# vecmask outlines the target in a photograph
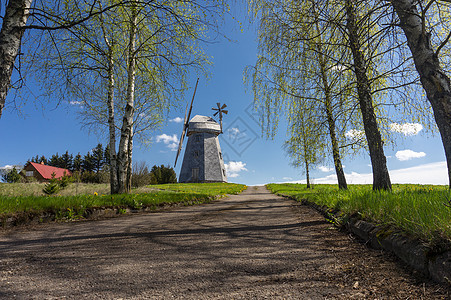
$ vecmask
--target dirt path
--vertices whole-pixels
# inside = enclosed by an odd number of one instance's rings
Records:
[[[293,201],[274,196],[261,187],[250,187],[244,193],[206,205],[186,207],[166,212],[135,215],[99,221],[41,225],[34,228],[0,233],[0,299],[39,299],[149,299],[210,299],[214,298],[235,299],[400,299],[448,299],[451,291],[428,282],[424,283],[389,256],[378,251],[367,249],[330,225],[318,213]]]

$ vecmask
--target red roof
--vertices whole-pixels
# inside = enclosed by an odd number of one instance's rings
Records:
[[[72,176],[71,172],[67,169],[59,168],[51,166],[41,164],[32,162],[29,162],[43,178],[47,179],[51,179],[52,178],[52,174],[55,173],[55,178],[59,178],[64,176],[64,175],[68,176]]]

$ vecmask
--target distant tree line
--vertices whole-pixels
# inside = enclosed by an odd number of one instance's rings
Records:
[[[67,151],[63,155],[54,154],[48,159],[43,155],[37,155],[27,161],[67,169],[73,173],[73,181],[77,182],[92,183],[109,183],[110,178],[109,173],[110,162],[109,155],[109,146],[104,147],[100,142],[96,147],[83,156],[79,153],[75,156]],[[150,171],[145,162],[136,162],[132,169],[132,186],[137,187],[152,184],[156,184],[177,183],[177,178],[174,169],[169,166],[158,166],[154,165]],[[7,177],[15,180],[14,174]],[[5,176],[5,181],[10,182],[18,182],[16,181],[8,181]]]
[[[109,181],[108,169],[110,164],[109,155],[109,147],[108,145],[104,148],[100,142],[96,147],[83,156],[79,153],[75,156],[67,151],[61,155],[57,153],[52,155],[49,159],[44,156],[37,155],[29,160],[28,161],[66,169],[70,170],[73,174],[75,181],[90,183],[108,183]]]
[[[141,161],[142,162],[135,162],[132,169],[132,187],[136,188],[142,186],[152,184],[158,184],[177,183],[177,179],[176,174],[173,168],[169,166],[160,165],[160,166],[154,165],[150,171],[146,163]]]

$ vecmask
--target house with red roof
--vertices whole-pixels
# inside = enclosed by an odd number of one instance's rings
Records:
[[[33,177],[40,182],[47,182],[52,178],[52,174],[55,174],[55,178],[59,179],[64,176],[72,176],[71,172],[67,169],[55,167],[37,163],[32,162],[28,162],[24,167],[21,173],[26,179]]]

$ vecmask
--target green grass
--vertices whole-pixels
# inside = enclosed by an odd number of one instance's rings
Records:
[[[393,192],[379,191],[373,191],[370,185],[350,185],[348,191],[340,191],[337,185],[315,185],[313,189],[307,189],[305,184],[269,184],[268,188],[274,193],[288,196],[300,201],[305,199],[316,204],[338,210],[347,216],[358,215],[365,220],[381,224],[394,226],[416,237],[429,242],[439,239],[445,239],[451,242],[451,209],[443,204],[448,202],[451,196],[448,186],[416,185],[393,185]]]
[[[237,184],[212,183],[210,184],[186,184],[154,185],[134,190],[134,193],[125,195],[115,195],[101,194],[99,191],[109,186],[105,185],[78,186],[78,189],[90,193],[82,195],[78,194],[66,195],[59,194],[54,196],[33,196],[33,190],[37,187],[29,187],[18,184],[14,187],[15,184],[0,184],[0,218],[19,213],[26,213],[30,212],[37,213],[47,211],[62,212],[66,215],[82,215],[85,210],[90,208],[107,207],[123,207],[140,208],[144,206],[154,208],[165,203],[181,203],[186,204],[201,203],[211,201],[214,197],[229,194],[235,194],[241,192],[246,186]],[[25,190],[24,195],[20,195],[20,189]],[[67,188],[64,192],[68,193]],[[68,186],[74,188],[73,185]],[[44,185],[40,185],[41,189]]]
[[[12,184],[4,183],[0,183],[0,197],[5,196],[45,196],[42,190],[46,184],[40,183],[35,182],[33,183],[16,183]],[[75,183],[71,183],[68,187],[58,192],[57,195],[66,196],[80,195],[93,194],[96,192],[99,194],[109,194],[110,190],[109,184],[97,184]]]
[[[233,194],[237,194],[245,189],[245,185],[226,183],[189,183],[191,184],[183,183],[176,184],[152,185],[148,187],[155,189],[177,192],[188,193],[198,193],[207,194],[211,196],[218,195]]]

